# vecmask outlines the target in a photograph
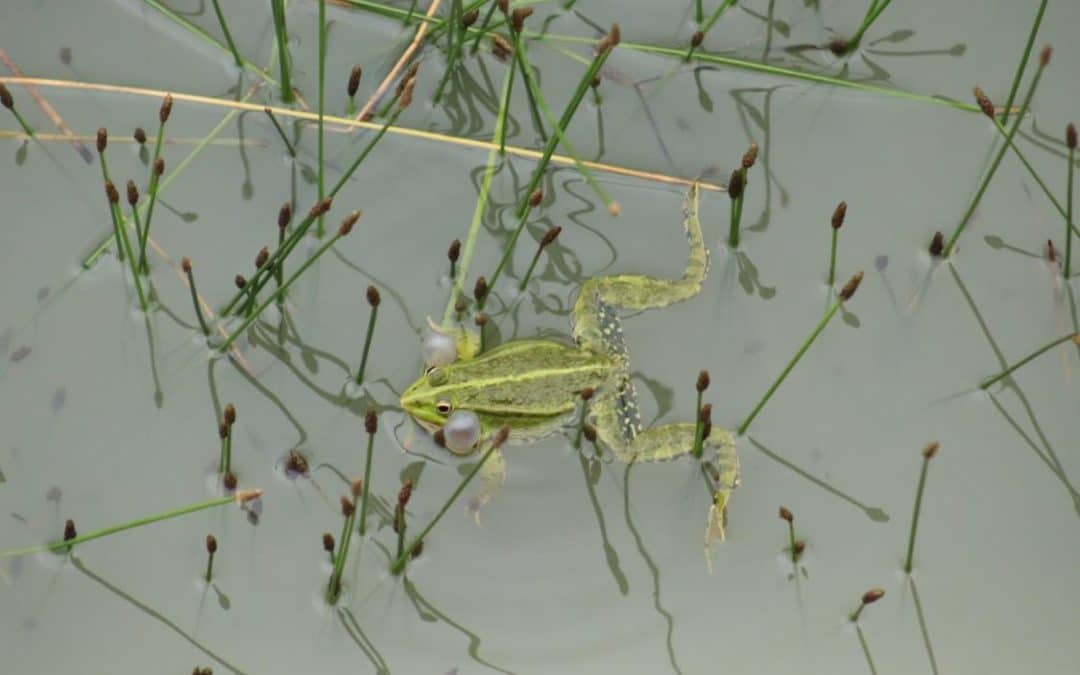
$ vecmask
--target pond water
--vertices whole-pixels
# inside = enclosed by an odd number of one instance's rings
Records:
[[[488,340],[568,336],[571,304],[583,279],[606,273],[680,274],[687,256],[679,215],[686,185],[655,178],[706,179],[700,213],[713,264],[702,293],[681,304],[626,317],[624,325],[645,423],[693,420],[697,371],[708,369],[714,424],[735,429],[762,396],[828,308],[829,218],[840,199],[849,205],[837,252],[838,280],[864,269],[864,283],[737,442],[743,472],[728,509],[727,542],[713,545],[711,573],[701,543],[710,496],[690,461],[591,467],[564,435],[505,449],[506,483],[475,519],[467,508],[473,483],[432,531],[404,578],[388,573],[395,538],[387,521],[404,474],[417,480],[407,516],[412,534],[435,515],[477,458],[454,459],[402,415],[397,396],[423,369],[419,348],[427,316],[440,320],[448,304],[446,248],[454,238],[467,242],[490,150],[454,140],[491,141],[507,66],[484,48],[454,71],[439,105],[432,100],[446,66],[445,38],[423,48],[415,101],[395,124],[432,135],[386,134],[335,199],[328,227],[356,208],[362,220],[290,289],[284,345],[268,323],[237,359],[217,358],[202,340],[178,260],[187,255],[209,307],[222,307],[261,246],[277,244],[277,208],[292,198],[302,214],[316,201],[317,128],[277,116],[298,147],[293,161],[262,107],[282,107],[270,2],[221,2],[239,51],[255,65],[241,73],[219,43],[223,36],[210,2],[6,2],[0,10],[1,73],[49,79],[33,86],[87,151],[61,133],[20,83],[3,78],[39,138],[26,144],[14,117],[0,110],[3,227],[0,233],[0,550],[53,542],[71,517],[82,533],[219,496],[217,420],[226,401],[237,407],[232,459],[242,486],[264,490],[258,519],[226,505],[79,544],[71,555],[36,554],[0,560],[0,670],[12,673],[187,672],[198,665],[229,673],[362,672],[425,673],[1075,672],[1080,558],[1079,349],[1066,342],[984,392],[977,383],[1077,327],[1077,289],[1045,255],[1047,239],[1063,250],[1064,220],[1014,153],[1008,152],[949,261],[925,253],[934,231],[953,232],[999,145],[987,118],[954,106],[978,83],[999,106],[1006,100],[1038,3],[910,0],[889,5],[852,55],[841,60],[819,46],[858,28],[866,2],[742,0],[719,20],[700,48],[707,54],[842,79],[856,87],[642,49],[645,44],[683,50],[694,30],[694,2],[531,2],[529,57],[556,116],[573,93],[601,29],[619,20],[623,37],[566,132],[580,158],[651,174],[591,173],[622,212],[616,219],[574,165],[552,164],[544,195],[489,303]],[[152,311],[141,313],[129,271],[110,252],[85,269],[82,260],[111,230],[92,135],[109,127],[108,169],[119,186],[131,176],[145,193],[148,155],[129,139],[136,125],[155,135],[161,90],[176,96],[163,151],[168,166],[152,222]],[[1062,205],[1065,201],[1064,125],[1075,117],[1080,4],[1049,3],[1021,92],[1031,80],[1040,44],[1058,46],[1019,131],[1018,146]],[[364,66],[357,103],[370,99],[417,30],[356,3],[328,6],[326,114],[345,115],[348,69]],[[319,538],[343,526],[338,501],[365,463],[364,411],[380,410],[370,486],[378,507],[368,537],[354,537],[337,606],[323,601],[330,565]],[[464,282],[493,272],[517,222],[513,212],[537,162],[511,153],[497,161]],[[287,4],[293,83],[311,107],[317,98],[318,3],[296,0]],[[724,182],[752,140],[762,149],[748,179],[740,249],[726,247],[730,199],[715,186]],[[325,165],[330,186],[375,134],[327,123]],[[542,148],[522,81],[510,93],[508,146]],[[941,442],[927,477],[912,575],[903,570],[923,446]],[[369,283],[383,293],[363,392],[344,392],[364,348]],[[563,226],[523,295],[514,291],[548,226]],[[779,506],[789,507],[806,550],[793,568]],[[293,448],[308,457],[310,476],[288,477],[282,465]],[[202,581],[207,533],[219,541],[211,586]],[[877,587],[886,595],[850,623],[864,591]]]

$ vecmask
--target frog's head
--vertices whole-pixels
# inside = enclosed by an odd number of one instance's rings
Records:
[[[468,455],[474,450],[479,439],[486,437],[498,426],[497,421],[485,414],[478,414],[472,408],[476,401],[469,393],[476,390],[467,384],[472,374],[468,360],[430,368],[404,391],[400,400],[401,406],[414,420],[430,432],[443,431],[446,447],[457,455]]]
[[[431,367],[405,390],[400,399],[401,406],[416,422],[431,432],[442,428],[449,416],[454,410],[453,401],[445,386],[448,381],[447,368],[453,368],[453,363],[447,366]]]

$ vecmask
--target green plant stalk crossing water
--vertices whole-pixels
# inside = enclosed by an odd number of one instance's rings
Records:
[[[359,521],[359,532],[362,537],[366,534],[366,528],[369,490],[372,464],[374,439],[375,433],[368,433],[367,449],[364,468]]]
[[[1066,215],[1065,246],[1064,276],[1067,280],[1070,276],[1071,272],[1071,260],[1073,231],[1073,220],[1074,170],[1075,148],[1070,146],[1068,154],[1067,165]]]
[[[1036,36],[1040,27],[1047,4],[1047,0],[1042,0],[1031,29],[1030,28],[1028,39],[1020,61],[1018,65],[1002,115],[1002,123],[1008,122],[1008,116],[1016,97],[1022,77],[1030,56]],[[1020,113],[1017,118],[1022,118],[1024,113]]]
[[[1070,333],[1052,341],[998,374],[985,380],[978,385],[980,389],[985,390],[1044,353],[1065,342],[1071,340],[1078,340],[1079,333]]]
[[[239,53],[232,38],[231,33],[229,29],[218,0],[212,0],[212,5],[225,38],[230,51],[234,57],[235,62],[238,67],[243,68],[244,62]]]
[[[365,372],[371,345],[378,312],[378,306],[374,305],[371,309],[362,355],[361,362],[355,380],[357,385],[363,384]]]
[[[286,20],[284,0],[270,0],[274,24],[277,46],[279,55],[278,59],[279,63],[281,82],[280,86],[282,102],[291,103],[295,100],[291,85],[290,72],[291,65],[288,53]]]
[[[835,268],[837,247],[839,228],[832,228],[830,255],[830,260],[827,279],[828,286],[832,287],[835,280]]]
[[[922,500],[930,459],[930,457],[924,454],[916,494],[915,503],[913,509],[912,522],[910,530],[907,551],[905,559],[904,568],[905,573],[910,574],[913,566],[913,558]]]
[[[335,604],[340,596],[341,588],[341,580],[351,541],[351,537],[355,515],[355,509],[345,518],[338,551],[334,558],[334,567],[328,585],[326,597],[328,604]]]
[[[852,50],[858,47],[864,34],[893,0],[873,0],[870,5],[862,23],[857,31],[848,41],[848,51]]]
[[[325,168],[324,153],[324,113],[325,91],[325,67],[327,44],[326,15],[326,0],[318,0],[319,4],[318,19],[318,99],[317,106],[318,110],[317,133],[317,160],[318,164],[317,183],[318,202],[324,199],[325,188],[324,175]],[[318,218],[316,231],[317,237],[321,239],[325,235],[324,220],[325,214],[321,213]]]
[[[154,168],[161,154],[165,125],[167,120],[160,120],[155,143],[155,148],[151,165],[149,185],[148,191],[149,195],[147,208],[142,230],[137,232],[140,251],[138,262],[138,270],[142,273],[148,272],[148,264],[146,256],[146,250],[153,213],[156,202],[160,178]]]

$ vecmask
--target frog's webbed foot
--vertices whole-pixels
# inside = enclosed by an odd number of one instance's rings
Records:
[[[477,525],[480,525],[480,509],[491,501],[505,482],[506,469],[505,460],[501,449],[496,449],[483,464],[478,475],[480,482],[480,490],[470,499],[467,509],[472,515]]]

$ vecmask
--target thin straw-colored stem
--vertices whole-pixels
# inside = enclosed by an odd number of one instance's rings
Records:
[[[65,541],[56,541],[48,544],[1,552],[0,558],[16,557],[40,552],[61,550],[96,539],[163,520],[169,519],[236,501],[239,496],[230,496],[214,499],[166,511],[105,528]],[[241,498],[252,491],[245,491],[245,495],[239,495]],[[257,489],[255,492],[262,494]]]
[[[1016,97],[1021,80],[1032,50],[1047,4],[1047,0],[1042,0],[1039,7],[1032,26],[1020,61],[1018,65],[1002,115],[1002,123],[1007,122],[1011,107]]]
[[[1047,351],[1067,341],[1072,340],[1077,341],[1080,345],[1080,333],[1070,333],[1055,340],[1040,348],[1034,352],[998,374],[981,382],[979,388],[985,390],[997,382],[1001,380]]]

